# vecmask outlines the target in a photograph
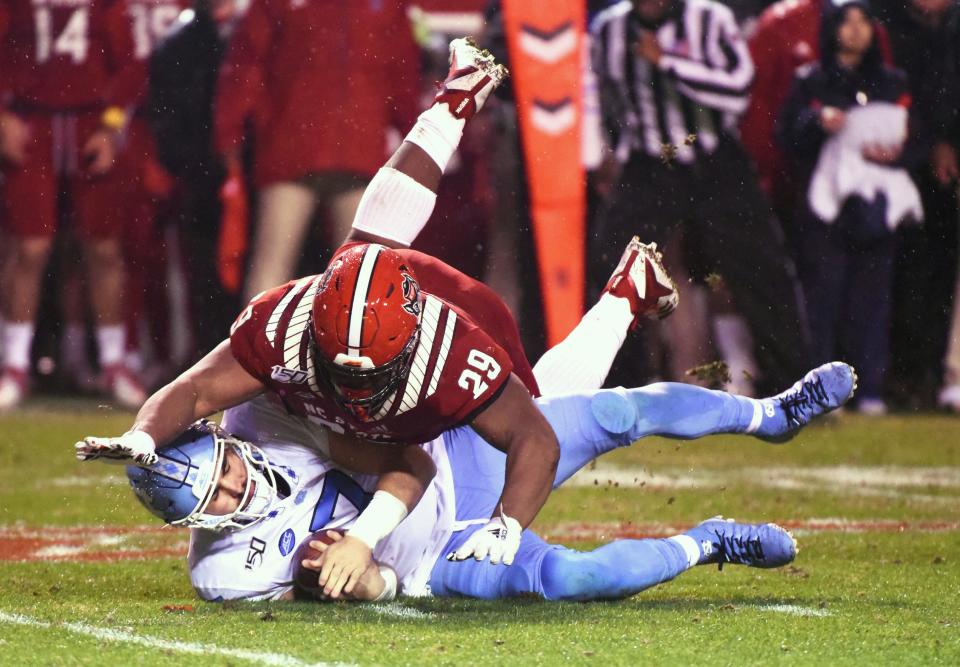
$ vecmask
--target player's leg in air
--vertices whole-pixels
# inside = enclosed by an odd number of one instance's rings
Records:
[[[489,52],[479,49],[470,38],[454,39],[450,45],[450,69],[447,79],[443,82],[432,106],[422,113],[395,153],[371,180],[362,197],[347,241],[377,242],[392,248],[406,247],[412,244],[426,224],[434,208],[438,186],[447,165],[459,145],[466,124],[482,107],[490,95],[508,75],[506,68],[496,63]]]
[[[695,565],[732,563],[765,568],[782,566],[794,560],[797,544],[787,532],[774,524],[741,524],[716,518],[707,520],[683,534],[666,539],[620,540],[585,553],[550,544],[526,530],[512,567],[495,569],[486,563],[437,561],[430,582],[433,594],[496,598],[534,592],[548,599],[582,600],[624,597],[669,580]],[[652,434],[687,439],[718,433],[742,433],[781,442],[815,418],[846,403],[856,388],[856,376],[851,366],[832,362],[810,372],[790,389],[774,397],[758,400],[684,384],[661,383],[635,389],[621,388],[538,399],[538,404],[557,434],[562,452],[554,487],[559,486],[580,469],[603,454]],[[456,491],[456,518],[462,528],[446,546],[446,552],[455,552],[480,525],[495,507],[504,472],[503,455],[489,447],[479,447],[463,441],[478,437],[465,427],[447,435],[447,445]]]
[[[599,389],[606,379],[613,361],[624,342],[629,331],[644,317],[665,318],[677,307],[679,299],[676,287],[664,268],[656,244],[644,244],[635,236],[629,243],[598,301],[585,315],[565,339],[547,351],[535,364],[533,371],[542,395],[546,396]]]
[[[361,200],[348,241],[377,242],[392,248],[410,246],[425,226],[434,208],[437,187],[448,162],[459,145],[465,126],[507,75],[507,71],[468,39],[456,39],[451,44],[451,68],[432,106],[422,113],[400,147],[369,184]],[[595,389],[602,385],[629,329],[642,317],[665,317],[675,309],[678,302],[676,287],[665,271],[655,244],[645,245],[635,237],[628,245],[599,300],[564,341],[553,347],[536,365],[533,371],[543,395]]]

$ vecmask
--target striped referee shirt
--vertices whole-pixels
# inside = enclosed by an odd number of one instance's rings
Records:
[[[624,0],[598,14],[592,26],[592,65],[600,97],[601,115],[614,140],[615,154],[623,162],[636,151],[689,164],[701,154],[714,152],[724,134],[735,135],[738,118],[747,107],[754,69],[746,43],[729,8],[711,0],[674,0],[674,6],[658,26],[645,26],[632,9],[632,0]],[[641,30],[654,30],[663,54],[657,66],[636,54],[636,46]]]

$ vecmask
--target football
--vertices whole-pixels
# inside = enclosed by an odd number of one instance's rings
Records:
[[[326,530],[321,530],[311,535],[302,542],[295,555],[297,571],[295,579],[295,586],[301,591],[311,595],[316,595],[323,591],[318,586],[319,573],[303,567],[301,562],[305,559],[317,559],[321,552],[310,547],[310,541],[320,541],[326,544],[332,544],[334,540],[328,536]],[[341,534],[339,531],[329,531]]]

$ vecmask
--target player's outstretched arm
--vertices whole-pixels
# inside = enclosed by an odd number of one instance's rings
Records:
[[[464,560],[471,557],[481,560],[489,556],[492,563],[503,562],[509,566],[519,546],[522,529],[529,526],[549,496],[555,477],[560,455],[559,444],[555,433],[533,401],[524,385],[515,375],[511,375],[506,387],[499,397],[473,421],[472,426],[488,443],[507,453],[505,480],[504,487],[497,510],[486,527],[478,531],[453,554],[447,556],[452,560]]]
[[[350,594],[373,562],[372,553],[378,542],[391,533],[417,504],[436,473],[436,468],[432,458],[417,445],[400,446],[379,444],[344,435],[330,433],[330,458],[340,467],[359,473],[379,476],[378,484],[372,500],[343,538],[330,546],[315,564],[319,569],[319,583],[327,597],[338,599],[342,593]]]
[[[375,242],[392,248],[409,247],[426,224],[434,208],[438,186],[447,164],[459,145],[465,125],[507,75],[507,70],[495,62],[491,54],[481,50],[469,39],[456,39],[450,45],[450,71],[431,107],[422,113],[402,144],[369,184],[359,205],[352,230],[345,241]]]
[[[101,458],[112,458],[121,461],[133,459],[140,463],[149,463],[155,460],[154,448],[176,437],[195,421],[248,400],[263,392],[265,387],[238,363],[231,352],[229,341],[224,341],[192,367],[150,397],[141,408],[130,431],[118,438],[88,437],[76,444],[77,457],[82,460]]]

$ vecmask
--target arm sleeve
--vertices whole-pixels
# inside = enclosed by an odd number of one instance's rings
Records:
[[[274,21],[267,0],[254,0],[250,9],[241,20],[231,41],[219,73],[214,105],[214,141],[217,151],[221,154],[232,152],[242,145],[245,119],[252,113],[259,98],[264,81],[263,64],[272,42]]]
[[[794,160],[817,152],[827,136],[819,121],[821,104],[812,95],[806,78],[798,75],[795,79],[777,120],[777,137],[785,153]]]
[[[269,380],[271,361],[270,348],[265,335],[265,329],[271,314],[282,296],[286,292],[287,284],[262,293],[254,297],[241,312],[231,326],[229,335],[231,352],[239,364],[253,377],[266,384]]]
[[[664,54],[660,60],[660,68],[675,78],[679,90],[694,101],[708,108],[739,114],[745,112],[749,99],[749,93],[754,75],[754,66],[748,47],[737,26],[732,12],[720,6],[713,13],[714,19],[707,28],[712,34],[705,40],[706,50],[702,55],[702,60],[695,60],[672,54]]]
[[[506,351],[491,340],[489,336],[478,328],[472,327],[470,333],[459,340],[452,346],[445,370],[441,383],[445,381],[451,383],[437,391],[438,395],[443,389],[445,394],[443,401],[451,401],[444,411],[452,416],[451,426],[469,423],[494,402],[505,388],[513,369],[513,363]]]

